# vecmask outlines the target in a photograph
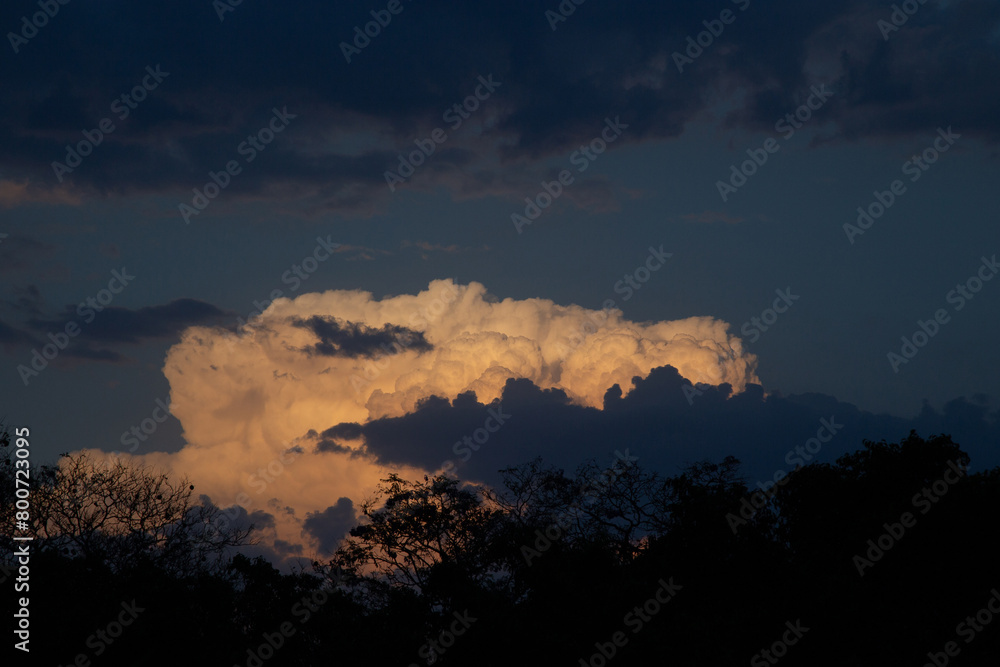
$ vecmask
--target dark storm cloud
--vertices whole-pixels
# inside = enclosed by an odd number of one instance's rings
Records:
[[[234,549],[250,559],[262,557],[281,569],[301,568],[308,563],[303,558],[303,545],[275,538],[272,544],[261,536],[274,532],[276,524],[275,515],[263,510],[250,511],[239,505],[233,505],[222,509],[218,525],[222,528],[229,527],[238,530],[246,530],[253,527],[252,541]],[[213,506],[211,499],[203,494],[200,501],[207,506]]]
[[[334,440],[325,438],[319,441],[316,446],[316,452],[334,452],[346,454],[351,454],[352,449],[338,443]]]
[[[498,482],[497,470],[540,457],[552,464],[571,469],[586,460],[611,463],[616,450],[628,449],[647,467],[675,473],[690,463],[707,459],[718,461],[730,453],[745,461],[744,471],[753,479],[771,479],[776,470],[790,471],[797,462],[807,463],[812,457],[827,462],[861,447],[863,440],[897,440],[915,429],[922,435],[949,433],[972,457],[974,467],[1000,464],[995,444],[1000,436],[1000,411],[991,411],[983,398],[953,400],[940,413],[927,406],[915,420],[871,414],[827,395],[766,396],[757,384],[732,397],[730,385],[693,387],[670,366],[654,369],[646,379],[634,378],[634,389],[624,397],[616,385],[606,393],[603,410],[571,404],[561,390],[542,390],[526,379],[508,381],[501,398],[490,405],[479,403],[471,392],[451,401],[431,397],[409,415],[330,429],[325,434],[355,435],[359,427],[368,453],[387,464],[410,464],[435,469],[452,460],[460,477]],[[810,455],[806,443],[812,439],[822,447]],[[491,414],[503,418],[502,425],[486,423]]]
[[[263,557],[278,565],[295,563],[294,557],[302,555],[302,546],[279,540],[275,541],[273,547],[260,540],[260,533],[268,533],[274,531],[276,523],[274,515],[263,510],[255,510],[251,511],[239,505],[224,507],[217,506],[208,495],[201,494],[199,498],[202,505],[219,511],[213,524],[220,532],[251,530],[252,541],[234,549],[249,558]]]
[[[93,361],[117,364],[128,363],[130,359],[112,350],[97,347],[84,341],[75,345],[69,345],[60,351],[58,364],[64,365],[68,362],[79,361]],[[53,343],[52,339],[36,337],[26,331],[10,326],[0,320],[0,343],[9,354],[16,354],[28,348],[40,348]],[[62,330],[53,330],[58,337]]]
[[[362,438],[363,432],[362,425],[355,423],[342,423],[328,429],[319,435],[312,429],[306,436],[317,440],[315,452],[335,452],[349,455],[353,458],[367,456],[363,450],[354,449],[338,442],[344,440],[358,440]]]
[[[361,438],[363,434],[363,430],[360,424],[354,423],[342,423],[328,429],[321,434],[325,437],[355,440]]]
[[[226,507],[217,506],[207,494],[199,494],[200,505],[219,511],[219,518],[214,522],[217,529],[222,530],[229,528],[237,530],[247,530],[251,527],[255,530],[271,529],[275,528],[275,520],[273,515],[263,510],[257,510],[249,511],[242,506],[236,504]]]
[[[335,550],[340,541],[356,523],[355,511],[351,499],[344,497],[340,497],[335,505],[331,505],[321,512],[309,512],[303,523],[304,530],[319,541],[319,553],[328,555]]]
[[[32,348],[41,349],[47,345],[57,344],[61,350],[55,364],[64,366],[83,361],[123,364],[132,363],[132,359],[116,350],[107,348],[109,344],[140,344],[146,341],[166,340],[177,336],[189,326],[218,324],[231,318],[231,314],[203,301],[185,298],[172,301],[164,305],[135,309],[107,306],[98,311],[87,307],[87,302],[83,302],[81,310],[67,305],[61,314],[49,317],[33,316],[21,327],[0,321],[0,343],[8,354],[19,355]],[[21,305],[24,295],[10,306],[38,314],[42,299],[37,290],[28,291],[29,303]]]
[[[720,91],[742,91],[742,103],[727,113],[727,123],[734,128],[771,129],[775,121],[801,104],[813,84],[826,83],[836,94],[821,112],[836,128],[831,136],[847,138],[904,133],[923,134],[940,125],[953,125],[959,133],[995,140],[1000,129],[1000,87],[994,75],[1000,64],[1000,5],[989,0],[925,4],[885,40],[876,21],[889,19],[893,7],[873,0],[810,4],[792,1],[584,3],[553,31],[543,12],[556,9],[559,2],[510,3],[493,0],[479,3],[403,2],[403,10],[347,64],[340,46],[385,3],[241,3],[220,22],[211,2],[132,3],[68,4],[27,43],[2,61],[5,94],[0,102],[0,142],[5,148],[0,168],[56,185],[51,161],[65,159],[65,147],[109,117],[116,128],[66,179],[72,185],[102,192],[156,191],[188,198],[229,160],[241,160],[236,146],[267,123],[272,108],[285,106],[298,117],[228,185],[228,193],[278,192],[289,196],[314,195],[325,206],[352,208],[388,194],[382,172],[396,166],[397,154],[444,123],[441,112],[473,93],[478,76],[493,75],[500,85],[478,114],[494,114],[492,160],[511,160],[565,153],[596,136],[605,117],[618,115],[629,125],[624,142],[673,137],[717,102]],[[673,57],[726,8],[736,17],[681,73]],[[170,73],[122,120],[111,104],[141,82],[148,65]],[[471,170],[460,136],[441,147],[441,161],[421,174],[421,178],[442,178],[455,169]],[[0,24],[12,31],[36,5],[17,1],[0,8]],[[364,130],[385,140],[362,149],[349,137]]]
[[[255,510],[247,515],[247,521],[239,526],[243,528],[248,528],[252,525],[256,531],[267,528],[275,528],[275,523],[274,516],[271,514],[262,510]]]
[[[384,354],[394,354],[405,349],[421,351],[430,350],[432,346],[426,341],[422,332],[414,331],[400,325],[386,324],[380,328],[371,327],[363,324],[337,320],[331,317],[314,316],[307,319],[295,318],[291,321],[293,326],[311,330],[321,341],[304,349],[308,352],[324,356],[365,357],[369,358]]]
[[[303,555],[303,545],[299,544],[293,544],[283,540],[275,540],[274,545],[275,551],[284,555],[299,556]]]
[[[62,316],[50,319],[34,318],[27,323],[33,330],[43,334],[50,331],[63,330],[68,321],[77,321],[82,331],[80,338],[88,342],[119,343],[135,344],[148,339],[164,339],[174,337],[189,326],[215,323],[227,317],[227,313],[208,303],[195,299],[181,298],[162,305],[131,309],[112,306],[105,307],[98,312],[94,311],[91,321],[87,322],[87,310],[83,309],[83,320],[79,308],[67,306]]]

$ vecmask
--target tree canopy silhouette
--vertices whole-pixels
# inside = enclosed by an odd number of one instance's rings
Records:
[[[308,571],[280,572],[266,560],[247,552],[249,527],[209,531],[217,509],[208,501],[195,502],[191,483],[123,462],[104,466],[78,454],[38,473],[34,481],[39,541],[31,590],[37,627],[59,627],[60,641],[40,646],[37,658],[68,665],[82,652],[96,658],[87,640],[132,601],[144,612],[100,657],[101,664],[176,665],[198,647],[196,664],[260,665],[536,665],[609,663],[628,665],[774,664],[762,656],[793,626],[802,636],[780,659],[784,666],[923,664],[956,641],[962,665],[994,665],[1000,646],[1000,617],[991,625],[981,613],[999,584],[994,535],[1000,527],[1000,469],[967,474],[968,456],[946,435],[922,438],[913,433],[897,443],[871,442],[832,463],[802,465],[765,497],[748,485],[735,458],[699,462],[670,477],[634,464],[605,470],[591,461],[570,473],[535,460],[503,470],[504,486],[490,489],[441,475],[411,481],[390,473],[361,506],[362,517],[331,558]],[[10,519],[13,486],[9,455],[0,466],[0,520]],[[674,591],[668,605],[655,597],[668,587]]]

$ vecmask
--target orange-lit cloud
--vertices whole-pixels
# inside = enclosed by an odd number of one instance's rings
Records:
[[[499,397],[507,378],[526,378],[542,388],[561,388],[577,404],[601,408],[605,392],[615,384],[629,392],[633,376],[646,376],[652,368],[670,364],[691,382],[730,383],[738,393],[755,378],[756,357],[745,352],[739,339],[729,334],[727,323],[708,317],[649,323],[629,322],[618,310],[596,311],[543,299],[497,300],[480,284],[459,285],[440,279],[418,294],[375,299],[370,292],[332,291],[276,300],[258,320],[237,335],[218,328],[191,327],[168,353],[163,371],[171,385],[171,411],[181,422],[188,445],[175,454],[151,453],[140,458],[189,477],[222,507],[250,497],[250,511],[262,509],[275,515],[274,539],[306,545],[307,556],[317,542],[303,531],[307,513],[320,513],[337,504],[342,518],[348,497],[357,505],[370,494],[386,470],[351,450],[314,455],[315,435],[339,423],[406,415],[423,399],[433,395],[451,399],[471,389],[483,403]],[[399,472],[413,477],[426,471],[405,468]]]

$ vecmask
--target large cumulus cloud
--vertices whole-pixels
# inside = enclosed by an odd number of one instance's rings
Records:
[[[190,477],[220,507],[239,505],[238,513],[268,518],[257,552],[279,561],[328,555],[357,518],[356,511],[390,470],[410,479],[443,470],[475,482],[497,484],[500,469],[539,457],[570,470],[586,460],[611,463],[617,450],[629,449],[647,467],[673,475],[692,462],[734,454],[744,460],[748,483],[769,480],[777,470],[790,471],[797,462],[828,461],[860,447],[864,438],[897,440],[915,428],[923,435],[948,432],[972,455],[975,466],[999,463],[1000,414],[984,396],[955,399],[940,413],[927,406],[913,419],[871,414],[825,395],[783,396],[765,393],[755,374],[756,361],[722,321],[704,316],[669,322],[630,322],[617,310],[596,311],[541,299],[498,299],[477,283],[462,285],[443,279],[417,294],[377,298],[364,291],[332,291],[276,300],[258,320],[235,334],[221,327],[191,327],[168,353],[163,371],[171,385],[171,412],[180,420],[188,444],[178,453],[152,452],[139,458]],[[317,354],[316,345],[333,345],[337,354]]]
[[[596,311],[543,299],[499,300],[478,283],[463,285],[441,279],[416,295],[401,295],[379,299],[363,291],[332,291],[276,300],[255,323],[236,334],[218,327],[191,327],[168,353],[163,371],[171,385],[171,412],[180,420],[188,445],[176,454],[150,453],[144,459],[197,479],[201,490],[222,506],[239,503],[276,516],[273,539],[328,549],[336,537],[317,524],[338,498],[359,504],[389,469],[412,475],[436,470],[433,450],[381,460],[349,437],[366,423],[407,416],[434,401],[490,402],[501,397],[509,381],[518,380],[562,396],[568,407],[600,409],[610,387],[631,387],[632,377],[645,377],[655,366],[673,365],[690,382],[731,385],[738,392],[754,381],[756,360],[728,330],[728,324],[705,316],[670,322],[635,323],[624,319],[619,310]],[[337,440],[320,435],[341,424],[359,424],[358,428],[340,427]],[[338,510],[334,529],[346,524]]]

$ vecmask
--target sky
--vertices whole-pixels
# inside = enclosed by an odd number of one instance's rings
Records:
[[[181,0],[154,4],[16,1],[1,7],[0,106],[0,412],[8,425],[32,428],[35,463],[54,463],[61,452],[111,452],[190,477],[209,501],[240,510],[269,531],[261,549],[276,561],[328,552],[357,517],[357,508],[388,470],[414,475],[443,471],[495,485],[499,469],[538,457],[571,470],[588,458],[611,465],[626,448],[648,466],[673,474],[692,461],[737,455],[751,483],[802,461],[830,461],[870,440],[948,432],[973,455],[973,468],[998,465],[998,255],[997,140],[1000,135],[1000,4],[984,0],[802,3],[789,1],[444,3],[428,0],[357,3]]]

